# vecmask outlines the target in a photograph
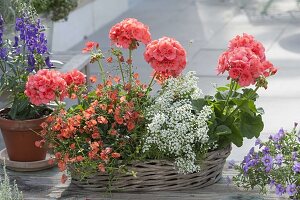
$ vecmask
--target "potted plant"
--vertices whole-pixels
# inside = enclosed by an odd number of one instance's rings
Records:
[[[46,105],[36,106],[32,104],[24,93],[27,80],[29,75],[36,72],[45,67],[50,68],[52,64],[50,62],[47,50],[47,40],[43,32],[44,28],[29,5],[24,4],[20,4],[20,10],[18,10],[15,26],[16,33],[14,37],[14,41],[5,38],[5,28],[2,16],[0,14],[0,68],[1,72],[0,87],[1,94],[8,95],[9,105],[0,111],[0,127],[5,143],[7,152],[10,160],[17,161],[36,161],[45,159],[46,153],[46,149],[41,149],[34,146],[35,141],[41,137],[35,133],[41,130],[40,124],[47,118],[51,111]]]
[[[43,123],[42,139],[39,144],[48,146],[55,156],[60,170],[69,172],[73,182],[85,188],[101,191],[109,189],[132,191],[193,189],[203,187],[214,183],[220,179],[224,163],[230,152],[232,143],[241,146],[240,141],[234,140],[230,134],[236,134],[236,130],[246,124],[250,128],[255,128],[257,124],[248,124],[241,120],[241,116],[248,106],[247,114],[260,119],[251,94],[251,100],[239,93],[240,88],[236,83],[224,99],[218,98],[222,91],[218,91],[215,97],[204,97],[197,85],[197,78],[193,72],[188,72],[185,76],[182,72],[186,65],[186,52],[179,42],[172,38],[166,37],[151,41],[150,33],[148,27],[135,19],[129,18],[118,23],[111,28],[109,36],[114,45],[128,50],[128,54],[123,53],[120,49],[113,46],[107,55],[101,51],[98,42],[88,42],[82,52],[91,54],[91,63],[99,63],[101,78],[101,83],[90,91],[86,89],[77,72],[72,75],[61,75],[56,72],[48,70],[42,73],[31,76],[28,80],[26,87],[27,94],[32,102],[48,103],[50,99],[43,98],[48,95],[36,96],[35,92],[44,92],[44,88],[39,85],[37,80],[43,80],[51,74],[56,74],[58,83],[52,85],[59,85],[61,78],[70,83],[65,87],[46,88],[58,99],[66,93],[73,98],[78,98],[79,103],[67,109],[60,103],[47,122]],[[140,43],[147,44],[144,57],[154,70],[150,84],[142,84],[137,74],[132,71],[133,65],[132,51],[138,47]],[[106,75],[103,69],[103,60],[106,64],[115,66],[121,75],[112,77]],[[246,59],[244,66],[238,65],[246,70],[260,64],[264,59],[255,60],[255,52],[249,53],[256,62],[251,65]],[[161,83],[161,89],[153,98],[149,94],[155,81]],[[265,78],[267,74],[258,73],[251,81]],[[270,64],[268,69],[262,68],[262,72],[276,71]],[[233,80],[238,83],[242,74],[238,74]],[[236,50],[231,53],[239,58],[240,53]],[[90,81],[95,84],[97,77],[91,76]],[[259,126],[254,134],[259,134],[263,127]],[[67,176],[63,173],[62,182],[66,182]],[[250,37],[255,44],[260,44]],[[228,87],[223,87],[224,92]],[[247,91],[252,89],[243,89]]]
[[[296,122],[292,131],[288,132],[281,129],[276,134],[270,135],[269,140],[264,142],[260,139],[256,139],[255,146],[250,149],[249,153],[245,156],[243,161],[238,165],[234,165],[234,168],[238,171],[238,175],[233,177],[233,181],[238,187],[242,187],[248,190],[251,189],[258,188],[261,193],[265,194],[271,190],[275,191],[278,196],[288,197],[291,199],[300,199],[299,177],[300,171],[299,148],[300,150],[299,135],[296,130],[297,124]]]

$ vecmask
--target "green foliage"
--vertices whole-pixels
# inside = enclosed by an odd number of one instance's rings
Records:
[[[215,117],[211,118],[210,135],[211,138],[216,138],[220,147],[224,147],[232,143],[239,147],[242,146],[244,137],[250,139],[254,137],[258,137],[264,126],[261,115],[263,112],[262,108],[256,108],[255,102],[258,97],[256,92],[258,88],[255,89],[255,90],[247,88],[241,88],[234,80],[230,84],[222,87],[218,87],[215,96],[208,96],[203,99],[205,102],[198,102],[194,104],[195,106],[201,108],[201,105],[207,104],[213,107],[214,112],[214,116]]]
[[[15,181],[14,182],[12,186],[10,183],[10,181],[8,176],[6,170],[5,166],[3,166],[3,179],[1,175],[0,178],[0,199],[3,200],[22,200],[23,198],[22,192],[20,191],[19,190],[17,185]]]
[[[78,4],[78,1],[76,0],[31,0],[31,3],[36,10],[38,14],[45,14],[50,16],[51,18],[51,20],[56,21],[63,19],[65,19],[66,20],[70,12],[76,8]]]

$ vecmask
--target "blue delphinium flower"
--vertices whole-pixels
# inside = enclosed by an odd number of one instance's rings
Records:
[[[290,196],[294,196],[297,192],[297,188],[296,184],[293,183],[293,184],[288,185],[286,189],[287,194]]]
[[[4,21],[2,16],[0,13],[0,46],[1,46],[3,42],[3,37],[2,39],[3,35]]]
[[[0,47],[0,59],[5,60],[7,60],[7,49],[5,48]]]
[[[30,54],[27,56],[28,64],[30,67],[34,67],[36,62],[33,54]]]
[[[19,37],[17,36],[14,37],[14,42],[13,47],[17,48],[19,44]]]
[[[53,66],[53,65],[50,60],[49,56],[47,56],[45,60],[45,62],[49,69],[50,68]]]
[[[295,162],[292,169],[293,169],[294,172],[299,173],[300,171],[300,163],[299,162]]]
[[[283,155],[281,154],[277,154],[275,158],[276,162],[277,165],[280,166],[282,165],[283,157]]]
[[[276,184],[276,187],[275,192],[278,196],[282,196],[285,192],[285,188],[280,184]]]

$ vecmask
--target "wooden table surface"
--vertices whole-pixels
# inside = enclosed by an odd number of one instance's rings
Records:
[[[11,180],[15,179],[18,186],[23,192],[25,199],[39,200],[52,199],[89,200],[96,199],[105,200],[103,199],[125,200],[125,199],[132,200],[161,200],[159,199],[168,200],[261,200],[266,199],[264,200],[285,199],[283,198],[277,198],[275,194],[270,194],[267,196],[260,195],[257,190],[255,191],[245,191],[242,189],[238,188],[232,184],[228,184],[226,180],[227,176],[231,177],[237,172],[224,166],[223,177],[220,182],[208,187],[196,190],[184,191],[166,191],[143,193],[114,193],[110,194],[106,193],[94,192],[84,190],[76,186],[69,180],[64,184],[60,183],[61,172],[55,167],[51,169],[35,172],[16,172],[8,170],[8,174]]]

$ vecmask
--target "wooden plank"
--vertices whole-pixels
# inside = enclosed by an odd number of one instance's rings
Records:
[[[258,190],[250,191],[245,191],[231,184],[226,183],[226,176],[233,177],[237,172],[224,166],[223,176],[224,178],[219,182],[213,185],[198,190],[182,191],[166,191],[143,193],[107,193],[93,192],[80,188],[73,184],[72,185],[69,179],[64,185],[60,183],[61,172],[59,172],[57,168],[35,172],[28,172],[24,173],[7,170],[9,175],[12,180],[15,179],[19,187],[23,192],[25,199],[37,199],[41,200],[46,199],[98,199],[102,200],[107,199],[122,200],[126,199],[135,200],[153,200],[157,199],[174,200],[227,200],[235,199],[244,200],[248,200],[252,199],[257,200],[261,200],[263,199],[268,200],[283,199],[281,198],[277,198],[274,193],[267,196],[259,195]]]

